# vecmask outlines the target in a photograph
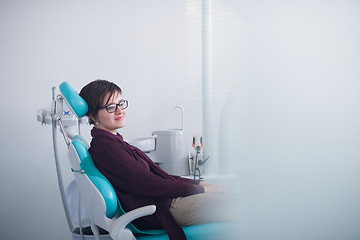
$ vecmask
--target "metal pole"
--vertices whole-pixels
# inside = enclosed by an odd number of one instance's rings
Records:
[[[55,99],[55,87],[53,87],[52,90],[52,101],[54,109],[51,110],[52,120],[52,128],[53,146],[55,162],[56,169],[58,181],[59,188],[62,201],[67,221],[71,234],[74,228],[71,218],[69,208],[67,202],[64,188],[63,179],[60,167],[59,161],[59,157],[57,145],[57,120],[58,120],[56,116],[57,114],[57,109],[55,108],[59,107],[56,100]]]
[[[203,0],[202,3],[202,88],[203,100],[202,104],[203,116],[203,127],[204,151],[204,158],[207,158],[208,156],[213,157],[213,148],[212,144],[213,140],[212,123],[212,83],[212,7],[211,0]],[[209,165],[210,163],[209,170],[210,172],[214,172],[214,159],[210,157]]]

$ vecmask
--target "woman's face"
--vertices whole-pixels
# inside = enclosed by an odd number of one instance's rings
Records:
[[[115,112],[111,113],[107,112],[107,110],[105,109],[101,109],[97,112],[97,116],[93,119],[95,122],[95,127],[101,129],[105,130],[112,133],[116,135],[118,129],[124,127],[125,123],[126,109],[123,110],[118,106]],[[104,102],[103,105],[103,106],[111,104],[119,104],[121,100],[124,100],[119,92],[116,92],[110,99],[108,103]],[[103,99],[105,99],[104,101],[108,100],[108,95]]]

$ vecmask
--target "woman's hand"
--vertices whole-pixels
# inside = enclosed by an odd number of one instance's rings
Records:
[[[212,184],[204,182],[200,182],[200,184],[199,185],[204,187],[205,191],[205,193],[213,193],[226,194],[230,194],[230,191],[225,187],[221,185]]]

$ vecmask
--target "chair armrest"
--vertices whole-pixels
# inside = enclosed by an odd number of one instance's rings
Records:
[[[117,239],[126,240],[135,239],[133,235],[131,234],[133,238],[130,238],[129,232],[131,233],[131,231],[125,228],[130,222],[138,218],[145,216],[150,215],[154,213],[156,209],[156,205],[150,205],[144,207],[138,208],[128,212],[117,219],[111,226],[109,230],[110,235],[112,239],[116,240]],[[124,235],[128,236],[126,237],[126,239]]]

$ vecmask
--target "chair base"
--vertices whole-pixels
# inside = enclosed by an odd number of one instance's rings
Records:
[[[81,235],[80,230],[79,228],[75,228],[72,232],[72,234],[73,240],[96,240],[96,239],[92,232],[91,227],[86,227],[82,228],[83,235]],[[100,239],[103,240],[113,240],[108,233],[108,232],[100,228],[99,227]]]

